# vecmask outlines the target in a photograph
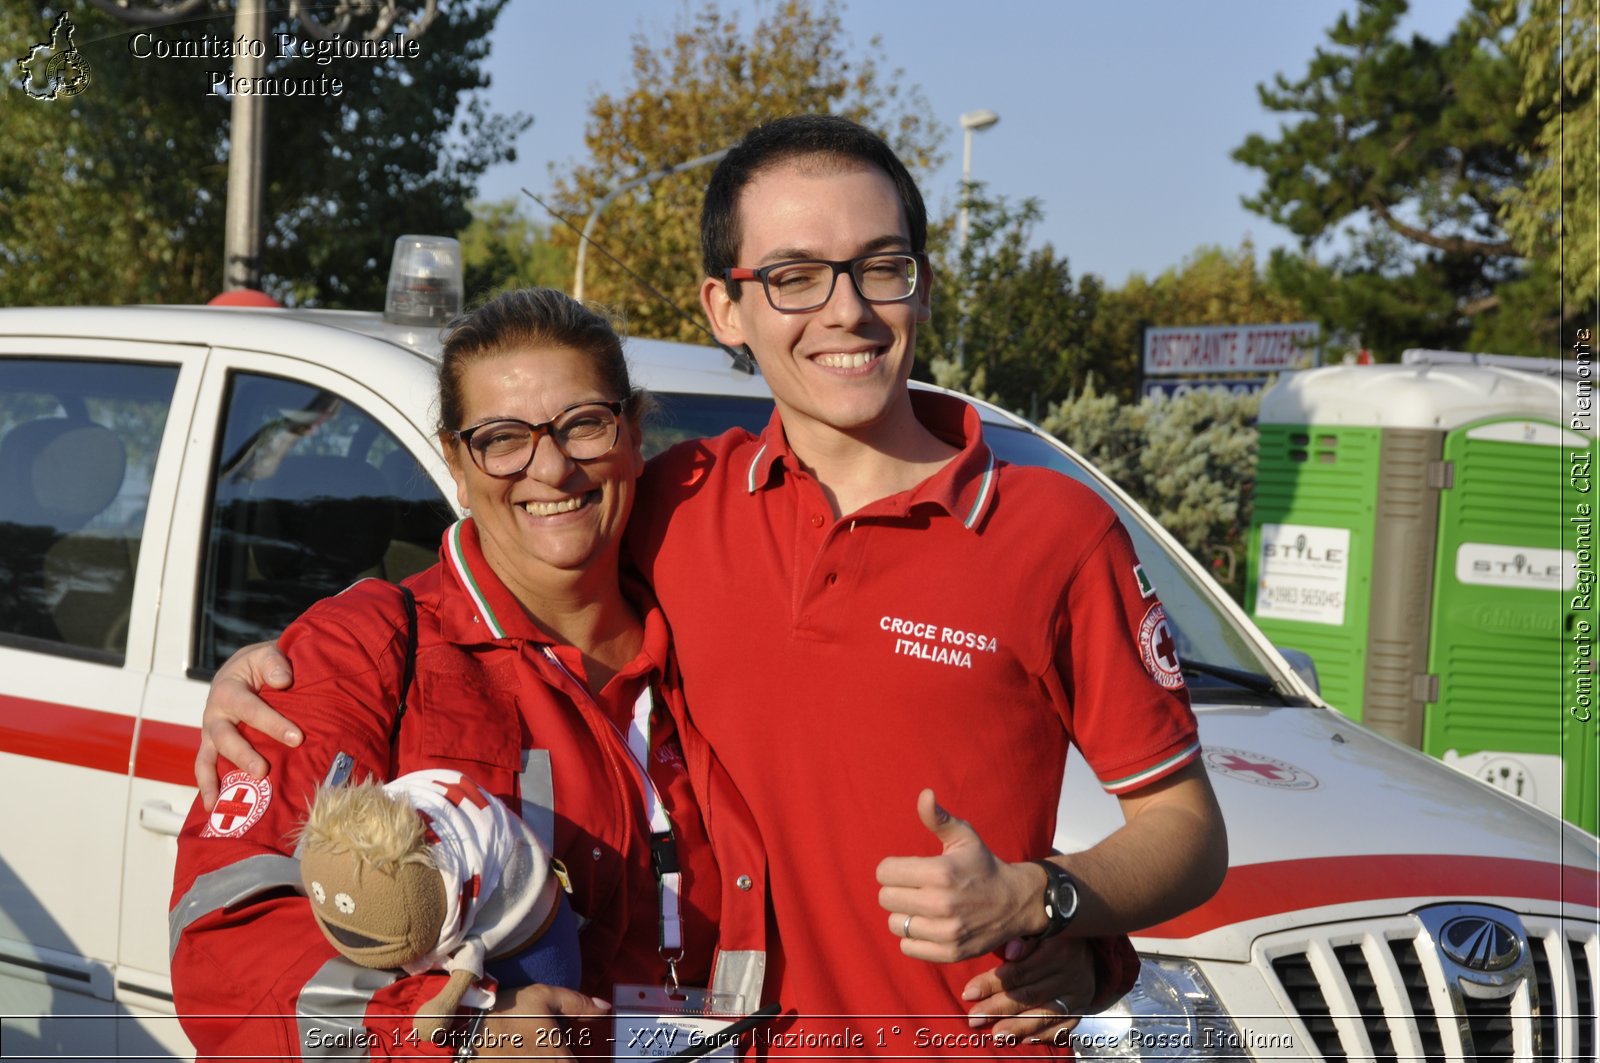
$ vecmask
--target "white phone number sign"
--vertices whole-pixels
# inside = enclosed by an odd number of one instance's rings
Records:
[[[1259,574],[1255,610],[1257,616],[1340,626],[1344,623],[1348,587],[1350,534],[1349,529],[1288,524],[1262,524],[1257,570]]]

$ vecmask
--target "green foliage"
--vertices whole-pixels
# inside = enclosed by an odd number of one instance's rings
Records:
[[[1066,259],[1058,257],[1051,245],[1031,247],[1032,231],[1042,216],[1037,201],[1029,199],[1014,207],[1002,199],[986,199],[976,188],[969,191],[970,236],[964,250],[952,246],[947,227],[936,234],[933,318],[918,334],[919,357],[928,360],[936,382],[976,394],[1034,417],[1044,405],[1086,384],[1093,354],[1088,342],[1101,292],[1099,279],[1090,275],[1075,286]]]
[[[75,47],[87,60],[93,80],[80,95],[52,100],[31,99],[20,89],[14,60],[48,35],[60,5],[14,4],[0,7],[0,189],[0,305],[153,302],[168,298],[199,301],[220,289],[224,164],[220,149],[227,108],[206,97],[193,65],[181,63],[134,64],[127,58],[124,28],[97,12],[74,5]]]
[[[1152,326],[1267,323],[1306,320],[1303,306],[1258,269],[1253,245],[1247,240],[1237,250],[1203,247],[1152,281],[1135,273],[1121,289],[1107,289],[1093,273],[1074,280],[1067,261],[1050,246],[1032,247],[1032,234],[1042,215],[1036,200],[1016,204],[985,196],[980,185],[968,191],[969,239],[964,252],[956,247],[949,222],[931,232],[935,282],[933,319],[918,333],[919,357],[927,361],[926,379],[981,396],[1036,420],[1045,407],[1086,389],[1092,376],[1100,391],[1131,400],[1139,382],[1144,328]]]
[[[471,221],[458,237],[461,244],[464,273],[464,295],[468,305],[514,288],[532,286],[566,288],[572,278],[572,264],[569,255],[549,241],[549,228],[533,221],[523,214],[518,200],[505,200],[496,202],[476,202],[471,205]]]
[[[1258,447],[1255,421],[1260,396],[1240,396],[1212,391],[1194,391],[1172,398],[1147,398],[1137,404],[1122,403],[1114,395],[1098,394],[1092,385],[1051,407],[1041,425],[1080,453],[1118,483],[1205,565],[1232,596],[1242,601]]]
[[[1524,74],[1507,48],[1507,25],[1496,9],[1503,0],[1474,0],[1446,40],[1398,39],[1397,24],[1408,8],[1404,0],[1359,0],[1355,14],[1341,16],[1301,79],[1278,78],[1259,92],[1267,109],[1300,117],[1274,137],[1250,136],[1233,157],[1263,171],[1263,190],[1245,204],[1298,234],[1305,249],[1329,241],[1349,222],[1352,248],[1321,263],[1276,261],[1269,275],[1334,330],[1351,333],[1383,358],[1420,343],[1462,347],[1485,335],[1516,339],[1510,352],[1549,349],[1560,308],[1554,292],[1525,287],[1515,301],[1503,298],[1502,287],[1530,277],[1530,268],[1500,222],[1502,203],[1536,171],[1540,117],[1519,106]]]
[[[28,99],[17,86],[10,60],[47,35],[61,4],[10,4],[0,11],[0,52],[8,70],[0,85],[0,305],[204,301],[221,289],[229,103],[210,92],[209,70],[229,68],[229,60],[135,59],[128,50],[132,28],[86,5],[71,5],[77,46],[91,69],[93,82],[78,96],[50,101]],[[268,59],[267,76],[339,78],[345,85],[341,96],[277,96],[266,99],[267,141],[263,206],[265,288],[281,298],[310,306],[381,306],[393,240],[404,232],[455,233],[469,224],[467,203],[484,168],[512,155],[509,146],[527,120],[490,115],[481,101],[489,34],[506,0],[466,0],[443,6],[413,60],[335,59],[323,66],[303,59]],[[232,10],[154,30],[165,41],[234,36]],[[284,5],[271,5],[268,56],[277,55],[270,33],[296,31]]]
[[[1371,230],[1358,235],[1356,252],[1329,265],[1280,249],[1273,252],[1266,272],[1272,284],[1307,307],[1309,318],[1332,324],[1334,331],[1348,334],[1351,345],[1369,348],[1382,361],[1394,361],[1405,348],[1460,349],[1466,338],[1458,319],[1448,262],[1440,255],[1417,262],[1406,257],[1398,236],[1383,230]],[[1523,353],[1518,349],[1504,349],[1499,353]]]
[[[900,70],[881,75],[882,47],[875,39],[861,58],[854,55],[837,3],[782,0],[746,31],[736,14],[723,12],[713,3],[682,14],[679,28],[666,43],[637,33],[633,45],[633,85],[620,95],[601,94],[591,102],[586,138],[590,160],[557,182],[559,208],[578,227],[607,191],[635,177],[726,148],[761,121],[793,113],[833,112],[862,122],[884,134],[913,171],[937,165],[942,131],[926,116],[931,110],[917,89],[904,87]],[[698,218],[707,171],[691,170],[654,181],[648,188],[613,202],[598,221],[594,239],[696,317],[700,284]],[[591,248],[588,259],[585,296],[623,312],[634,335],[704,343],[705,335]],[[578,236],[560,227],[551,233],[557,246],[573,247]]]
[[[1593,319],[1596,295],[1600,288],[1600,245],[1597,241],[1597,206],[1600,196],[1600,99],[1596,92],[1600,52],[1596,37],[1600,23],[1600,3],[1595,0],[1505,0],[1500,11],[1507,23],[1519,23],[1507,49],[1520,62],[1523,76],[1518,110],[1540,123],[1534,144],[1539,160],[1524,184],[1508,189],[1503,214],[1505,227],[1521,253],[1542,266],[1547,275],[1540,280],[1557,285],[1569,318],[1580,315]]]

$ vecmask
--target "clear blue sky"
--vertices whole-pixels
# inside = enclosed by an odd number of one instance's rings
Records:
[[[1232,161],[1229,154],[1250,132],[1275,130],[1280,117],[1261,108],[1255,87],[1281,72],[1298,79],[1341,11],[1354,10],[1355,0],[967,0],[849,0],[842,11],[857,52],[878,35],[888,63],[922,89],[936,117],[947,125],[947,164],[924,184],[931,211],[953,210],[961,165],[960,113],[984,107],[1001,115],[1000,124],[975,135],[973,177],[1007,198],[1038,197],[1046,213],[1037,237],[1067,257],[1075,274],[1092,272],[1119,286],[1133,270],[1153,277],[1204,244],[1236,247],[1248,234],[1264,260],[1267,248],[1292,243],[1289,234],[1239,204],[1260,186],[1260,174]],[[518,162],[490,170],[479,189],[484,199],[523,198],[529,215],[544,218],[541,209],[516,191],[523,185],[542,196],[552,189],[551,165],[560,173],[586,158],[582,138],[588,103],[600,92],[622,92],[629,84],[633,35],[665,40],[698,4],[657,0],[513,0],[495,32],[490,62],[492,106],[532,114],[536,123],[518,140]],[[1405,30],[1440,40],[1466,10],[1466,0],[1413,0]],[[747,27],[774,6],[772,0],[724,0]]]

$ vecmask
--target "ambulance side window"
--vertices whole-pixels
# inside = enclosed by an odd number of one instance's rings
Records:
[[[239,646],[275,637],[311,604],[369,576],[399,581],[436,561],[440,537],[455,515],[414,456],[382,425],[356,405],[330,392],[287,379],[237,372],[230,377],[212,483],[195,657],[196,673],[209,674]]]
[[[134,578],[153,473],[178,374],[177,366],[124,362],[92,362],[78,359],[6,358],[0,378],[0,589],[0,643],[120,665],[125,656]]]

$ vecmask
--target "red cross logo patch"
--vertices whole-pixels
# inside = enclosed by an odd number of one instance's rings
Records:
[[[1168,689],[1175,689],[1184,685],[1176,644],[1167,618],[1161,606],[1157,604],[1151,606],[1142,620],[1139,635],[1139,646],[1142,660],[1148,672],[1157,683]]]
[[[207,823],[200,833],[200,837],[234,837],[242,835],[263,816],[271,800],[272,790],[270,782],[264,779],[256,779],[242,771],[236,770],[228,774],[222,781],[219,798],[211,813]]]

